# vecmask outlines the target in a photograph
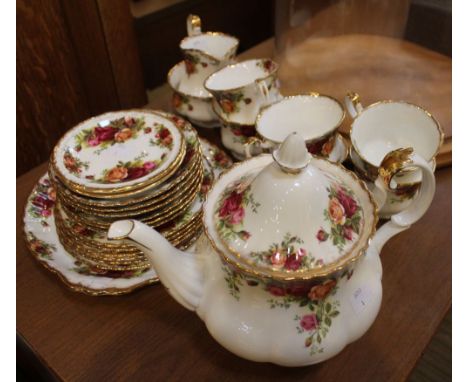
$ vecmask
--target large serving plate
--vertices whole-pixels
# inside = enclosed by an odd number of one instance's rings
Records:
[[[108,113],[91,118],[81,123],[66,133],[55,147],[51,160],[51,164],[56,176],[70,189],[80,194],[97,197],[109,197],[140,189],[146,186],[160,184],[176,171],[183,159],[185,152],[185,142],[183,134],[173,121],[161,115],[150,111],[140,110],[129,110]]]
[[[151,269],[144,271],[128,271],[124,272],[106,271],[88,266],[80,262],[65,250],[59,240],[55,223],[54,210],[56,195],[48,176],[46,173],[36,184],[27,201],[23,220],[26,243],[32,254],[44,267],[53,272],[71,289],[91,295],[116,295],[125,294],[144,286],[156,283],[158,278],[155,272]],[[221,169],[231,166],[232,162],[222,150],[207,141],[202,140],[202,150],[207,158],[207,162],[213,170],[215,178],[220,175]],[[194,221],[198,216],[201,204],[198,198],[193,203],[185,222]],[[182,247],[186,248],[193,244],[190,240],[186,242],[182,241]],[[186,226],[189,231],[190,226]]]

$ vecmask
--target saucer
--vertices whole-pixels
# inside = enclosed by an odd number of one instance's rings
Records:
[[[59,240],[55,223],[54,209],[56,194],[47,174],[40,178],[32,191],[26,203],[23,221],[26,243],[32,255],[46,268],[57,275],[70,289],[90,295],[119,295],[128,293],[144,286],[154,284],[159,280],[157,275],[152,268],[144,271],[127,271],[123,272],[95,269],[80,262],[65,250]],[[223,150],[203,139],[201,144],[204,155],[213,172],[215,180],[223,170],[233,163]],[[192,212],[196,212],[199,208],[198,203],[194,203]],[[186,246],[193,245],[190,241]]]
[[[79,124],[70,130],[63,136],[55,147],[52,155],[51,166],[55,174],[68,188],[80,194],[93,197],[116,197],[125,192],[141,190],[148,185],[154,186],[163,182],[175,172],[180,165],[185,154],[185,140],[183,134],[173,121],[150,111],[140,110],[128,110],[103,114],[89,119]]]

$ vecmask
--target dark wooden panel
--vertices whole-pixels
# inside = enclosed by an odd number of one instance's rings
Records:
[[[130,12],[130,5],[128,0],[97,0],[103,29],[117,93],[120,105],[120,108],[138,107],[143,105],[147,102],[143,79],[142,68],[140,63],[133,22],[133,19]]]
[[[17,175],[22,173],[45,160],[48,156],[57,139],[70,127],[88,115],[89,109],[78,74],[75,55],[69,40],[59,0],[41,0],[35,1],[17,0],[17,7],[17,128]]]
[[[202,27],[204,31],[221,31],[234,35],[240,39],[239,53],[272,36],[273,32],[273,8],[274,2],[269,0],[252,0],[247,3],[243,0],[233,0],[229,1],[217,0],[188,0],[153,14],[135,20],[138,41],[145,79],[145,86],[150,89],[162,84],[166,81],[166,76],[169,69],[182,59],[179,47],[179,42],[186,34],[186,16],[191,13],[199,15],[202,20]]]
[[[91,116],[110,110],[143,106],[146,102],[146,95],[128,0],[82,0],[78,1],[60,0],[42,0],[34,1],[18,0],[17,5],[17,176],[47,159],[51,150],[61,135],[75,124]]]
[[[83,84],[89,104],[90,112],[94,115],[107,111],[111,107],[116,107],[119,103],[119,98],[117,92],[107,48],[101,22],[101,18],[96,0],[85,0],[75,1],[61,0],[66,18],[70,35],[76,55]]]

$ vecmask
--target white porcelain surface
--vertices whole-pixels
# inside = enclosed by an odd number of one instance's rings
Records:
[[[255,124],[255,119],[261,107],[269,104],[280,98],[279,85],[276,74],[278,65],[270,59],[254,59],[227,66],[208,77],[205,82],[205,88],[214,96],[213,107],[216,113],[223,122],[250,125]]]
[[[400,148],[412,147],[419,155],[429,162],[438,150],[441,139],[437,123],[433,118],[420,108],[404,102],[386,102],[377,104],[366,109],[356,117],[352,124],[351,139],[353,145],[368,162],[377,167],[379,166],[383,158],[388,152]]]
[[[297,175],[286,172],[271,174],[272,155],[262,155],[240,163],[223,173],[208,195],[204,207],[204,223],[209,243],[202,239],[197,244],[195,253],[182,252],[172,247],[161,235],[142,223],[130,220],[115,222],[109,229],[109,237],[119,239],[127,237],[138,243],[148,256],[169,293],[186,308],[196,312],[205,323],[210,334],[224,347],[237,355],[253,361],[270,362],[286,366],[303,366],[323,361],[337,354],[348,344],[362,336],[376,318],[380,305],[382,293],[381,281],[382,269],[378,255],[385,243],[393,236],[407,229],[425,213],[431,203],[435,189],[435,180],[431,169],[419,155],[411,154],[411,165],[420,168],[423,175],[421,191],[408,209],[394,216],[377,231],[365,253],[355,261],[320,277],[280,278],[270,271],[263,274],[257,268],[245,263],[224,248],[214,221],[214,214],[219,196],[229,184],[247,174],[264,173],[274,179],[272,188],[280,187],[284,200],[279,199],[280,194],[266,190],[257,195],[258,201],[249,198],[246,207],[267,205],[271,194],[276,194],[279,207],[301,202],[303,208],[290,227],[297,227],[307,220],[307,211],[317,204],[316,214],[322,209],[323,186],[328,178],[323,172],[327,164],[330,178],[338,177],[350,188],[358,187],[359,181],[339,167],[321,159],[310,160],[318,167],[313,170],[316,182],[300,181],[296,185],[317,186],[297,201],[287,201],[299,195],[293,190],[295,181],[289,182],[289,187],[281,187]],[[282,155],[281,149],[276,156],[280,163],[295,166],[302,166],[301,155]],[[381,204],[386,195],[383,179],[375,182],[375,196]],[[271,241],[280,242],[282,236],[271,231]],[[261,223],[251,234],[255,236],[263,234]],[[357,193],[367,193],[363,188],[356,190],[357,199],[362,203],[362,198]],[[236,214],[239,210],[234,202],[228,210]],[[286,251],[288,258],[299,253],[297,246],[293,252]],[[366,209],[364,220],[373,220],[371,213]],[[246,189],[235,189],[235,193],[243,193]],[[352,205],[342,200],[341,207]],[[282,230],[283,222],[279,220],[278,225]],[[282,214],[281,219],[292,219]],[[235,216],[246,216],[241,213]]]
[[[147,181],[167,170],[179,156],[184,144],[184,139],[180,131],[172,121],[156,113],[134,110],[107,113],[88,119],[71,129],[61,139],[54,150],[52,159],[60,177],[81,186],[104,190],[130,186]],[[128,176],[120,179],[117,175],[111,180],[108,172],[117,167],[124,168],[126,163],[135,163],[133,162],[152,166],[146,175],[133,179]],[[97,133],[98,129],[111,129],[115,126],[110,123],[123,118],[137,122],[127,127],[118,128],[103,138]],[[157,136],[159,129],[166,129],[169,133],[171,140],[160,144]]]
[[[268,140],[278,143],[282,142],[290,133],[295,132],[299,133],[307,142],[320,138],[334,131],[341,123],[344,117],[344,111],[339,102],[330,97],[322,95],[301,95],[295,96],[287,97],[263,109],[256,119],[256,127],[258,134]]]
[[[174,91],[172,97],[172,107],[174,111],[183,116],[188,118],[196,124],[207,125],[219,125],[218,119],[212,108],[212,98],[210,93],[208,93],[204,87],[192,88],[185,87],[187,74],[186,74],[184,62],[182,61],[175,65],[170,71],[168,75],[168,82],[170,86]]]

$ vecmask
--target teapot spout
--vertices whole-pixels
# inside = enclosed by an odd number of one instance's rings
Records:
[[[181,251],[174,247],[159,233],[150,227],[136,220],[123,220],[112,223],[108,231],[108,240],[125,240],[129,241],[143,251],[154,268],[160,280],[172,297],[189,310],[195,311],[199,304],[203,294],[204,288],[204,272],[203,268],[205,255],[201,254],[195,254]]]

